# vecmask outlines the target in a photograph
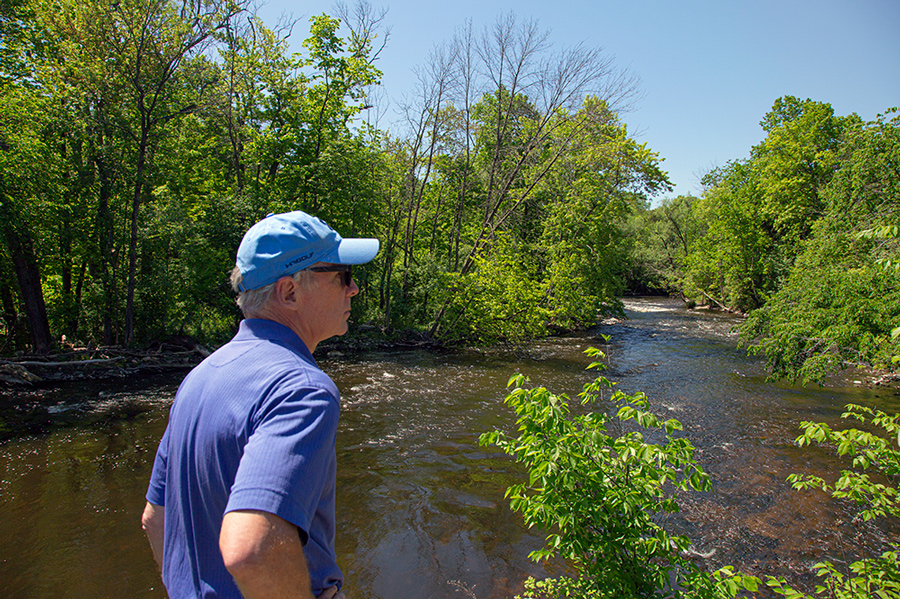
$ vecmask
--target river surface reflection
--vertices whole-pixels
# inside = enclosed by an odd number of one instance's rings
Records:
[[[831,455],[815,450],[798,450],[792,443],[801,419],[837,421],[844,403],[878,403],[884,410],[899,411],[900,402],[893,391],[860,389],[847,380],[829,388],[801,388],[767,382],[760,361],[736,349],[732,316],[685,310],[675,299],[642,298],[626,300],[628,320],[610,322],[589,333],[541,341],[523,351],[391,352],[325,356],[320,363],[342,390],[344,404],[338,443],[338,554],[354,599],[468,597],[508,599],[521,590],[524,577],[558,572],[559,566],[534,565],[525,556],[542,544],[543,534],[525,529],[502,495],[523,473],[503,457],[476,444],[480,433],[498,427],[511,428],[513,417],[502,404],[507,380],[515,372],[526,374],[536,383],[573,396],[594,376],[585,371],[584,348],[602,345],[610,357],[609,377],[627,392],[644,390],[662,416],[679,418],[697,448],[697,457],[714,479],[714,490],[684,502],[685,511],[670,524],[695,538],[710,567],[732,562],[750,571],[794,577],[827,552],[840,556],[840,538],[875,551],[895,530],[866,529],[858,540],[845,524],[847,512],[818,494],[793,492],[784,480],[792,472],[824,474],[840,466]],[[50,432],[0,444],[0,587],[7,598],[107,597],[152,598],[166,597],[138,523],[153,454],[164,429],[171,398],[182,374],[142,380],[61,388],[53,417],[58,423]],[[607,345],[599,334],[612,335]]]

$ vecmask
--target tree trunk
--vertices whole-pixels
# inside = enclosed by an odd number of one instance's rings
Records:
[[[99,179],[99,196],[96,217],[97,245],[99,257],[100,276],[103,296],[102,320],[103,324],[103,341],[105,345],[113,345],[117,337],[113,321],[113,316],[116,312],[116,302],[117,290],[115,274],[117,264],[113,221],[109,205],[111,194],[110,187],[112,183],[106,161],[102,156],[97,155],[94,159]]]
[[[141,134],[134,188],[130,226],[129,257],[129,267],[127,289],[124,344],[129,346],[133,340],[134,322],[134,298],[136,282],[136,271],[138,247],[138,225],[141,195],[143,190],[143,177],[149,141],[149,126],[144,126]]]
[[[52,340],[41,284],[40,274],[32,242],[28,234],[21,234],[14,223],[21,221],[12,217],[5,206],[2,212],[2,233],[13,264],[20,293],[20,297],[29,325],[34,351],[38,353],[46,353],[52,348]]]

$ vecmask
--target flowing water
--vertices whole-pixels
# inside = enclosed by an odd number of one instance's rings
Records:
[[[669,524],[696,540],[696,549],[710,568],[730,562],[757,574],[766,573],[808,581],[808,567],[826,554],[840,560],[843,548],[860,546],[872,552],[897,535],[897,526],[856,530],[845,523],[853,514],[818,493],[792,491],[784,480],[792,471],[826,475],[841,465],[825,451],[795,447],[799,421],[813,419],[836,423],[846,402],[875,404],[888,411],[900,411],[900,398],[892,390],[869,390],[839,378],[826,388],[802,388],[767,382],[760,361],[737,349],[732,316],[687,310],[674,299],[644,298],[626,300],[628,320],[609,322],[586,334],[544,340],[520,351],[448,352],[401,351],[342,356],[334,352],[319,361],[342,390],[343,408],[338,443],[338,555],[354,599],[509,598],[521,590],[524,577],[560,573],[562,565],[535,565],[525,556],[542,544],[543,534],[527,530],[502,496],[507,486],[522,479],[522,471],[496,452],[477,446],[478,434],[496,428],[511,428],[513,417],[502,403],[508,378],[516,372],[528,375],[534,383],[574,396],[594,375],[585,371],[584,348],[600,345],[609,355],[609,375],[625,392],[645,391],[660,415],[679,419],[697,448],[697,459],[713,477],[715,490],[683,501],[684,511]],[[166,597],[138,522],[152,459],[181,373],[138,380],[74,385],[57,389],[49,429],[0,444],[0,590],[4,598],[159,598]],[[599,335],[612,335],[608,344]]]

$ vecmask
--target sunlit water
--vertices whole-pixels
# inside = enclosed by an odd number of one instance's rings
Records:
[[[510,512],[502,492],[524,474],[505,458],[476,444],[479,434],[497,427],[509,428],[514,420],[502,403],[508,378],[516,372],[528,375],[534,383],[574,396],[594,375],[585,372],[584,348],[601,345],[611,357],[608,376],[627,392],[645,391],[662,416],[679,418],[697,448],[697,458],[713,477],[715,490],[683,502],[686,510],[669,524],[693,537],[709,568],[731,562],[751,572],[797,577],[827,553],[840,559],[842,546],[876,551],[897,529],[864,529],[860,535],[844,523],[852,514],[819,494],[794,492],[784,480],[792,471],[825,475],[841,465],[824,451],[793,446],[800,420],[837,421],[846,402],[876,403],[886,410],[900,411],[900,401],[892,391],[858,388],[849,380],[829,388],[800,388],[766,382],[760,361],[737,349],[731,327],[738,322],[733,316],[686,310],[674,299],[627,300],[629,319],[605,324],[591,333],[539,342],[522,351],[432,353],[413,351],[324,356],[320,363],[342,389],[343,409],[338,444],[338,554],[354,599],[401,597],[411,599],[468,597],[508,599],[521,590],[524,577],[558,572],[560,565],[546,567],[529,562],[526,554],[542,545],[543,534],[525,529],[518,515]],[[0,589],[6,598],[110,597],[149,598],[166,597],[138,522],[154,453],[180,374],[137,381],[71,386],[58,390],[50,431],[0,444]],[[607,345],[600,334],[612,335]]]

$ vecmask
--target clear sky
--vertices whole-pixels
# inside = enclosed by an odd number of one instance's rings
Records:
[[[623,119],[633,133],[664,159],[662,165],[676,187],[672,195],[700,192],[698,176],[730,160],[748,157],[750,148],[764,138],[759,122],[778,97],[789,95],[830,103],[838,116],[856,113],[866,121],[900,103],[900,0],[571,0],[567,1],[501,0],[369,0],[372,7],[389,9],[384,22],[392,31],[378,64],[387,97],[400,98],[414,88],[413,68],[424,63],[432,47],[449,41],[457,28],[470,18],[477,31],[511,11],[521,20],[533,19],[550,32],[550,41],[559,49],[579,42],[600,47],[615,58],[616,65],[640,76],[643,98]],[[308,33],[307,18],[320,13],[334,14],[332,0],[270,0],[258,13],[270,27],[282,13],[300,19],[294,35],[296,49]],[[381,122],[389,124],[396,116],[390,108]]]

